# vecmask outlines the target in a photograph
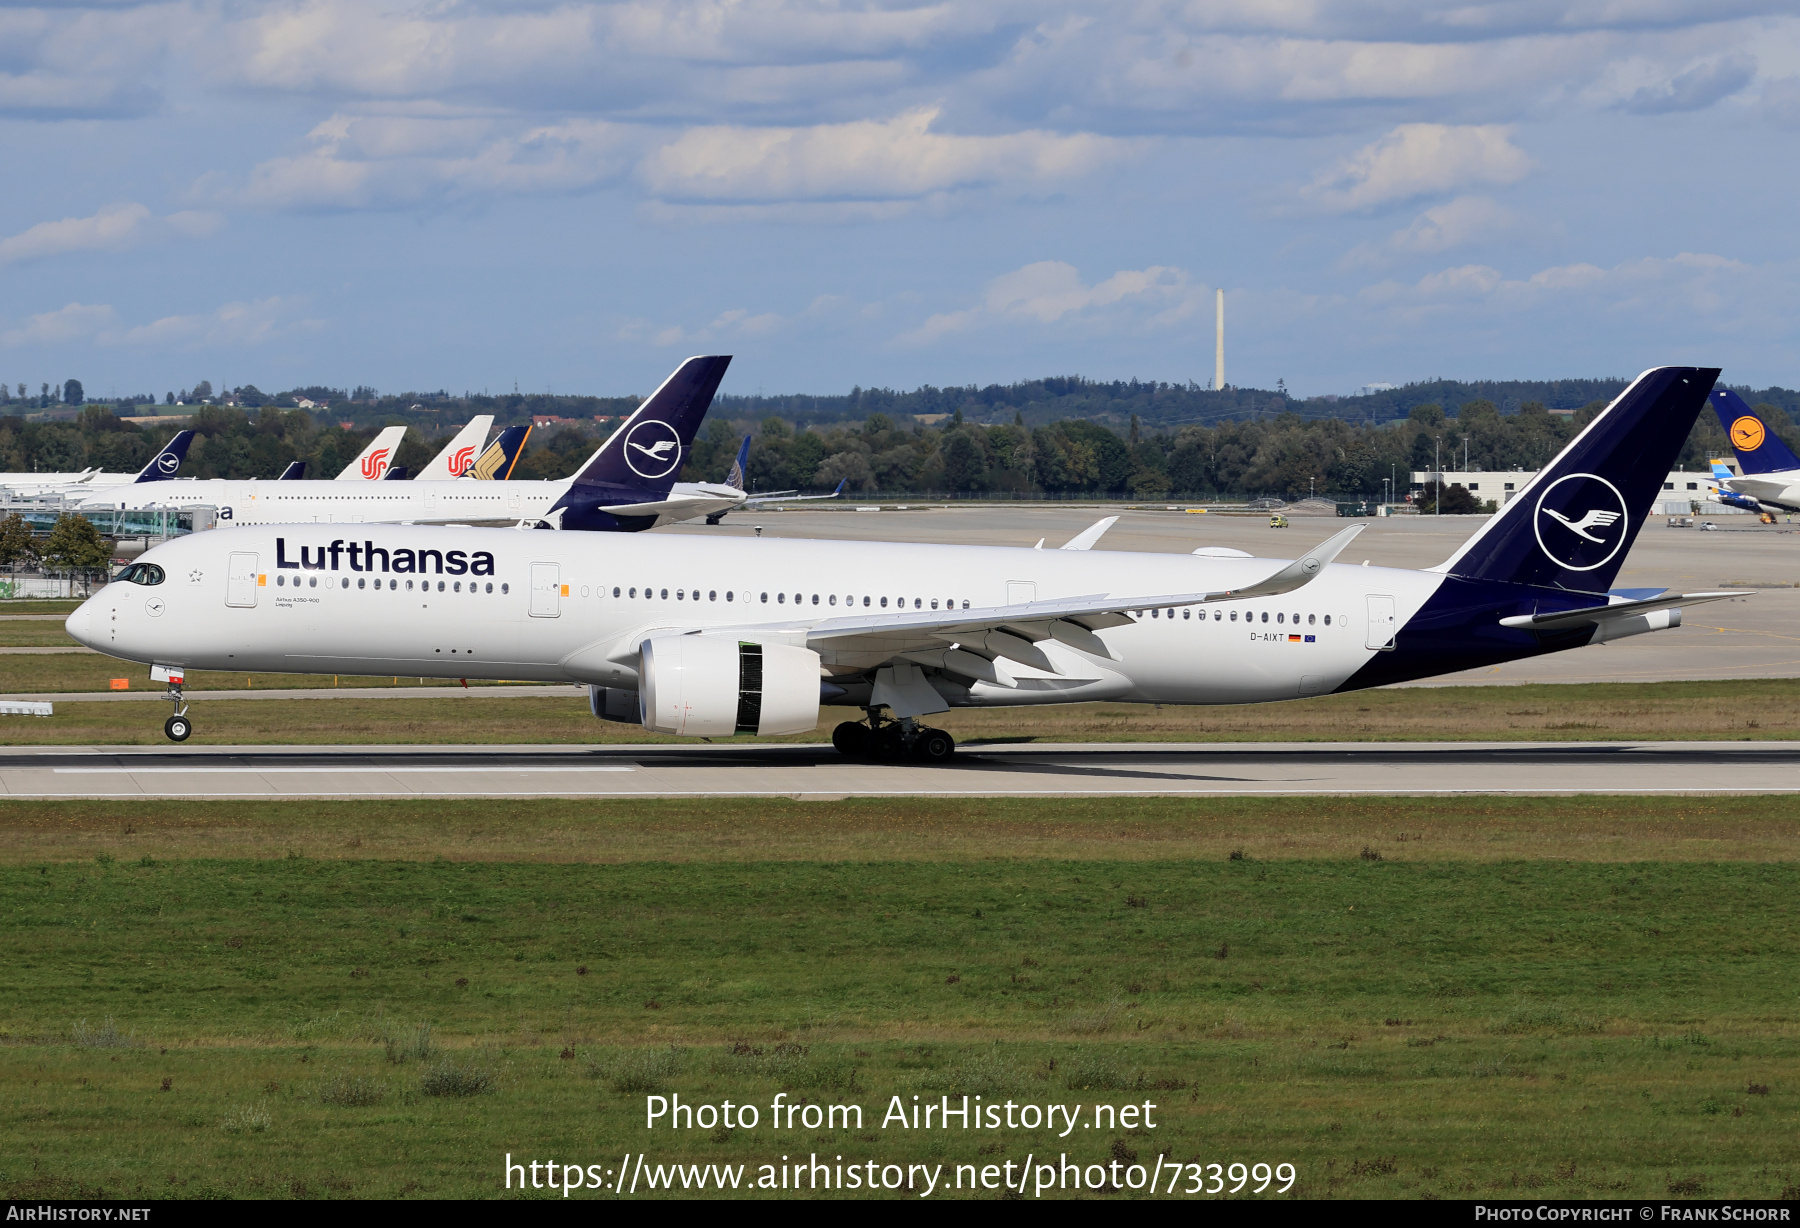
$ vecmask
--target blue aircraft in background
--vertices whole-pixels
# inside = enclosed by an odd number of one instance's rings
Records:
[[[1735,477],[1722,461],[1713,460],[1712,471],[1720,502],[1748,511],[1762,513],[1800,511],[1800,460],[1758,413],[1739,394],[1729,389],[1714,389],[1708,397],[1734,449],[1741,475]]]

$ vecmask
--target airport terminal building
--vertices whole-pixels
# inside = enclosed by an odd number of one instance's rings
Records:
[[[1462,486],[1484,502],[1489,500],[1502,507],[1535,476],[1535,471],[1440,471],[1417,470],[1410,473],[1412,488],[1416,493],[1427,484],[1441,481],[1446,486]],[[1741,509],[1730,507],[1708,497],[1712,487],[1709,471],[1678,470],[1669,472],[1664,484],[1664,493],[1656,508],[1657,514],[1676,515],[1749,515]],[[1734,459],[1728,464],[1735,476],[1739,470]]]

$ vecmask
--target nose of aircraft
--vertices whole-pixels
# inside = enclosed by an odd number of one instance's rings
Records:
[[[65,623],[65,629],[70,636],[83,645],[91,648],[96,646],[93,642],[92,624],[94,607],[99,599],[97,596],[88,599],[69,616]]]

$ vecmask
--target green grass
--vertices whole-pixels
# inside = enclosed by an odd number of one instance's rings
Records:
[[[957,710],[929,718],[965,743],[989,739],[1051,741],[1591,741],[1800,739],[1800,686],[1791,680],[1728,681],[1393,689],[1249,706],[1188,707],[1112,704]],[[611,743],[680,741],[646,733],[639,726],[596,721],[580,691],[566,699],[508,696],[505,686],[473,682],[466,693],[453,680],[433,683],[448,692],[443,699],[357,699],[330,695],[331,675],[247,675],[189,674],[189,690],[309,687],[323,698],[308,701],[210,700],[194,702],[195,744],[322,743]],[[50,719],[0,717],[0,744],[162,744],[163,711],[152,704],[65,702]],[[0,692],[106,691],[111,677],[129,676],[134,690],[153,690],[145,670],[99,656],[0,656]],[[774,741],[820,742],[855,710],[827,708],[816,731]],[[343,687],[391,686],[392,679],[342,677]]]
[[[1401,1196],[1773,1197],[1800,1182],[1787,1142],[1800,1112],[1800,1039],[1792,1010],[1800,865],[1779,860],[1672,859],[1681,839],[1756,842],[1774,857],[1790,823],[1777,799],[1591,799],[1496,806],[1462,801],[1337,813],[1334,801],[888,804],[887,822],[912,841],[881,843],[882,803],[753,803],[702,817],[671,803],[567,807],[335,803],[234,809],[151,803],[0,806],[6,846],[35,831],[49,841],[0,867],[2,1087],[12,1111],[0,1125],[0,1191],[12,1196],[482,1196],[498,1192],[502,1154],[606,1165],[628,1150],[662,1161],[756,1163],[815,1152],[852,1161],[990,1163],[1067,1151],[1087,1164],[1125,1155],[1296,1163],[1302,1195]],[[1157,1103],[1157,1130],[922,1134],[879,1125],[888,1098],[964,1093],[1036,1103]],[[765,1105],[758,1130],[646,1132],[645,1095]],[[863,1105],[864,1128],[774,1133],[765,1108],[775,1094]],[[282,822],[303,847],[330,844],[330,856],[170,857],[207,833],[278,841]],[[1353,843],[1387,818],[1425,833],[1360,855]],[[1524,833],[1504,860],[1480,859],[1486,837]],[[1302,832],[1302,858],[1270,857],[1286,829]],[[406,831],[381,857],[351,844]],[[422,832],[469,859],[431,860]],[[457,1082],[486,1088],[464,1097],[427,1094]],[[556,857],[540,856],[544,830],[562,832]],[[734,823],[750,826],[740,845],[718,843]],[[1258,851],[1232,859],[1232,837]]]

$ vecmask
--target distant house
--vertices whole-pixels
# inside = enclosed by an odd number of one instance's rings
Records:
[[[326,403],[316,402],[308,398],[300,398],[295,403],[297,408],[309,410],[312,409],[322,409],[328,407]]]
[[[545,427],[574,421],[575,420],[553,415],[534,415],[532,421],[533,427]]]

